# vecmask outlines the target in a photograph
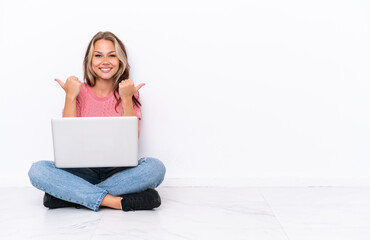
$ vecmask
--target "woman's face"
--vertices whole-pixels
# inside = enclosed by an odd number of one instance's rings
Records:
[[[113,77],[117,72],[119,67],[119,60],[117,56],[113,42],[106,40],[101,39],[97,41],[94,45],[94,50],[92,60],[92,68],[95,73],[99,79],[104,80],[114,80]]]

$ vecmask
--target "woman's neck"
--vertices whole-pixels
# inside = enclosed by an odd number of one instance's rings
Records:
[[[113,90],[113,80],[108,80],[96,79],[96,83],[94,87],[92,87],[93,92],[99,97],[105,97],[109,95]]]

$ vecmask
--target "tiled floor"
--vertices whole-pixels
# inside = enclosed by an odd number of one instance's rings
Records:
[[[162,187],[157,188],[162,198],[162,206],[154,211],[147,211],[125,212],[105,208],[95,212],[85,209],[67,208],[63,209],[49,210],[42,206],[42,199],[43,193],[36,189],[28,187],[26,188],[0,188],[1,195],[0,202],[0,239],[97,239],[144,239],[157,240],[168,239],[172,240],[181,239],[250,239],[254,240],[265,239],[286,239],[295,240],[310,239],[315,240],[370,239],[370,188],[214,188],[182,188]]]

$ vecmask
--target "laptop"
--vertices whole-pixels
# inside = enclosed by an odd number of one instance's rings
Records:
[[[134,116],[124,117],[79,117],[55,118],[51,119],[55,167],[60,168],[104,167],[130,167],[138,165],[138,118]]]

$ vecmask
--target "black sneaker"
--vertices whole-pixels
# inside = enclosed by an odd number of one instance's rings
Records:
[[[142,192],[129,194],[121,195],[122,198],[121,202],[121,206],[123,211],[140,210],[151,210],[160,206],[161,204],[161,199],[157,191],[153,189],[149,189],[147,190]]]
[[[78,204],[74,203],[62,200],[63,199],[59,199],[47,193],[45,193],[43,200],[43,205],[46,207],[50,209],[62,208],[67,207],[75,207],[77,208],[82,207]]]

